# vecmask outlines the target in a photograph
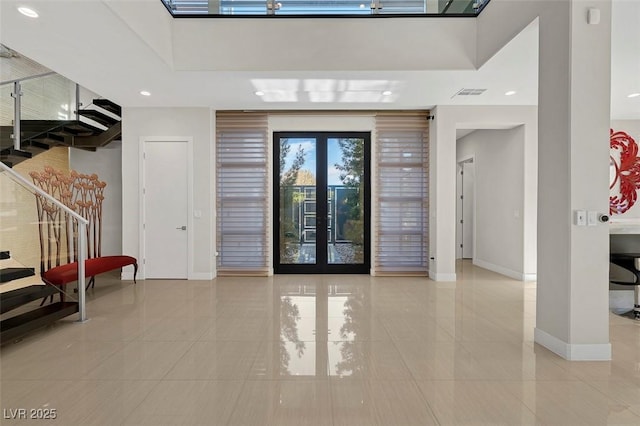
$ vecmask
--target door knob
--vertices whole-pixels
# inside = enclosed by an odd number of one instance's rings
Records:
[[[183,225],[183,226],[175,228],[178,230],[186,230],[187,228],[187,227]]]

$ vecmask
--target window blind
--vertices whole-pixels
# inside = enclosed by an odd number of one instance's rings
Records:
[[[374,255],[374,267],[377,272],[424,273],[428,272],[428,112],[423,111],[419,113],[377,113],[376,118],[376,166],[375,179],[376,185],[374,231],[376,245]]]
[[[218,112],[216,117],[217,207],[217,268],[220,275],[236,273],[267,273],[269,253],[268,222],[269,215],[268,192],[268,126],[267,113]]]

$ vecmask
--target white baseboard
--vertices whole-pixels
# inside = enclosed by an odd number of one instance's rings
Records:
[[[534,341],[555,353],[565,359],[572,361],[607,361],[611,360],[611,343],[601,344],[569,344],[542,330],[534,328]]]
[[[429,272],[429,278],[430,278],[435,281],[448,281],[446,282],[456,281],[456,274],[454,273],[438,273],[430,271]]]
[[[482,268],[504,275],[517,280],[524,281],[526,280],[526,275],[521,272],[516,271],[497,265],[484,261],[480,259],[474,258],[473,260],[473,264]]]
[[[192,273],[188,280],[212,280],[215,278],[215,274],[212,272],[210,273]],[[123,271],[121,274],[121,280],[128,280],[132,281],[134,279],[133,272]],[[145,278],[141,272],[142,271],[137,271],[139,272],[136,278],[138,280],[145,280]]]
[[[133,271],[125,271],[121,272],[121,280],[126,280],[131,281],[134,279],[134,275]],[[138,274],[136,278],[137,280],[140,279],[144,279],[140,277],[140,274]]]
[[[524,274],[523,275],[523,281],[537,281],[537,273],[526,273]]]
[[[210,273],[203,272],[205,273],[191,273],[190,277],[187,279],[192,280],[211,280],[215,277],[213,272],[208,272]]]

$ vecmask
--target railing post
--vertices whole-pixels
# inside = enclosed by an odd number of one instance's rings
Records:
[[[20,81],[14,81],[14,89],[11,95],[14,99],[14,126],[13,135],[14,141],[13,145],[15,150],[20,150],[21,146],[21,128],[20,124],[21,116],[21,98],[22,94]]]
[[[76,82],[75,87],[75,117],[76,121],[79,121],[80,117],[79,110],[82,104],[81,105],[80,96],[80,86]]]
[[[383,7],[382,6],[381,0],[372,0],[370,6],[372,15],[373,14],[379,14]]]
[[[280,9],[281,5],[277,0],[267,0],[266,6],[267,8],[267,15],[275,15],[276,11]]]
[[[78,221],[78,236],[77,259],[78,265],[77,269],[78,277],[77,283],[78,287],[79,320],[79,322],[83,322],[87,321],[85,302],[85,260],[87,251],[86,228],[86,224],[82,222]]]

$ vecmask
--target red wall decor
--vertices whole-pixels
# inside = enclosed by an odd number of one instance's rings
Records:
[[[611,171],[610,194],[610,215],[622,214],[629,210],[635,203],[638,197],[637,190],[640,189],[640,159],[638,156],[638,146],[635,140],[626,132],[610,130],[610,163]]]

